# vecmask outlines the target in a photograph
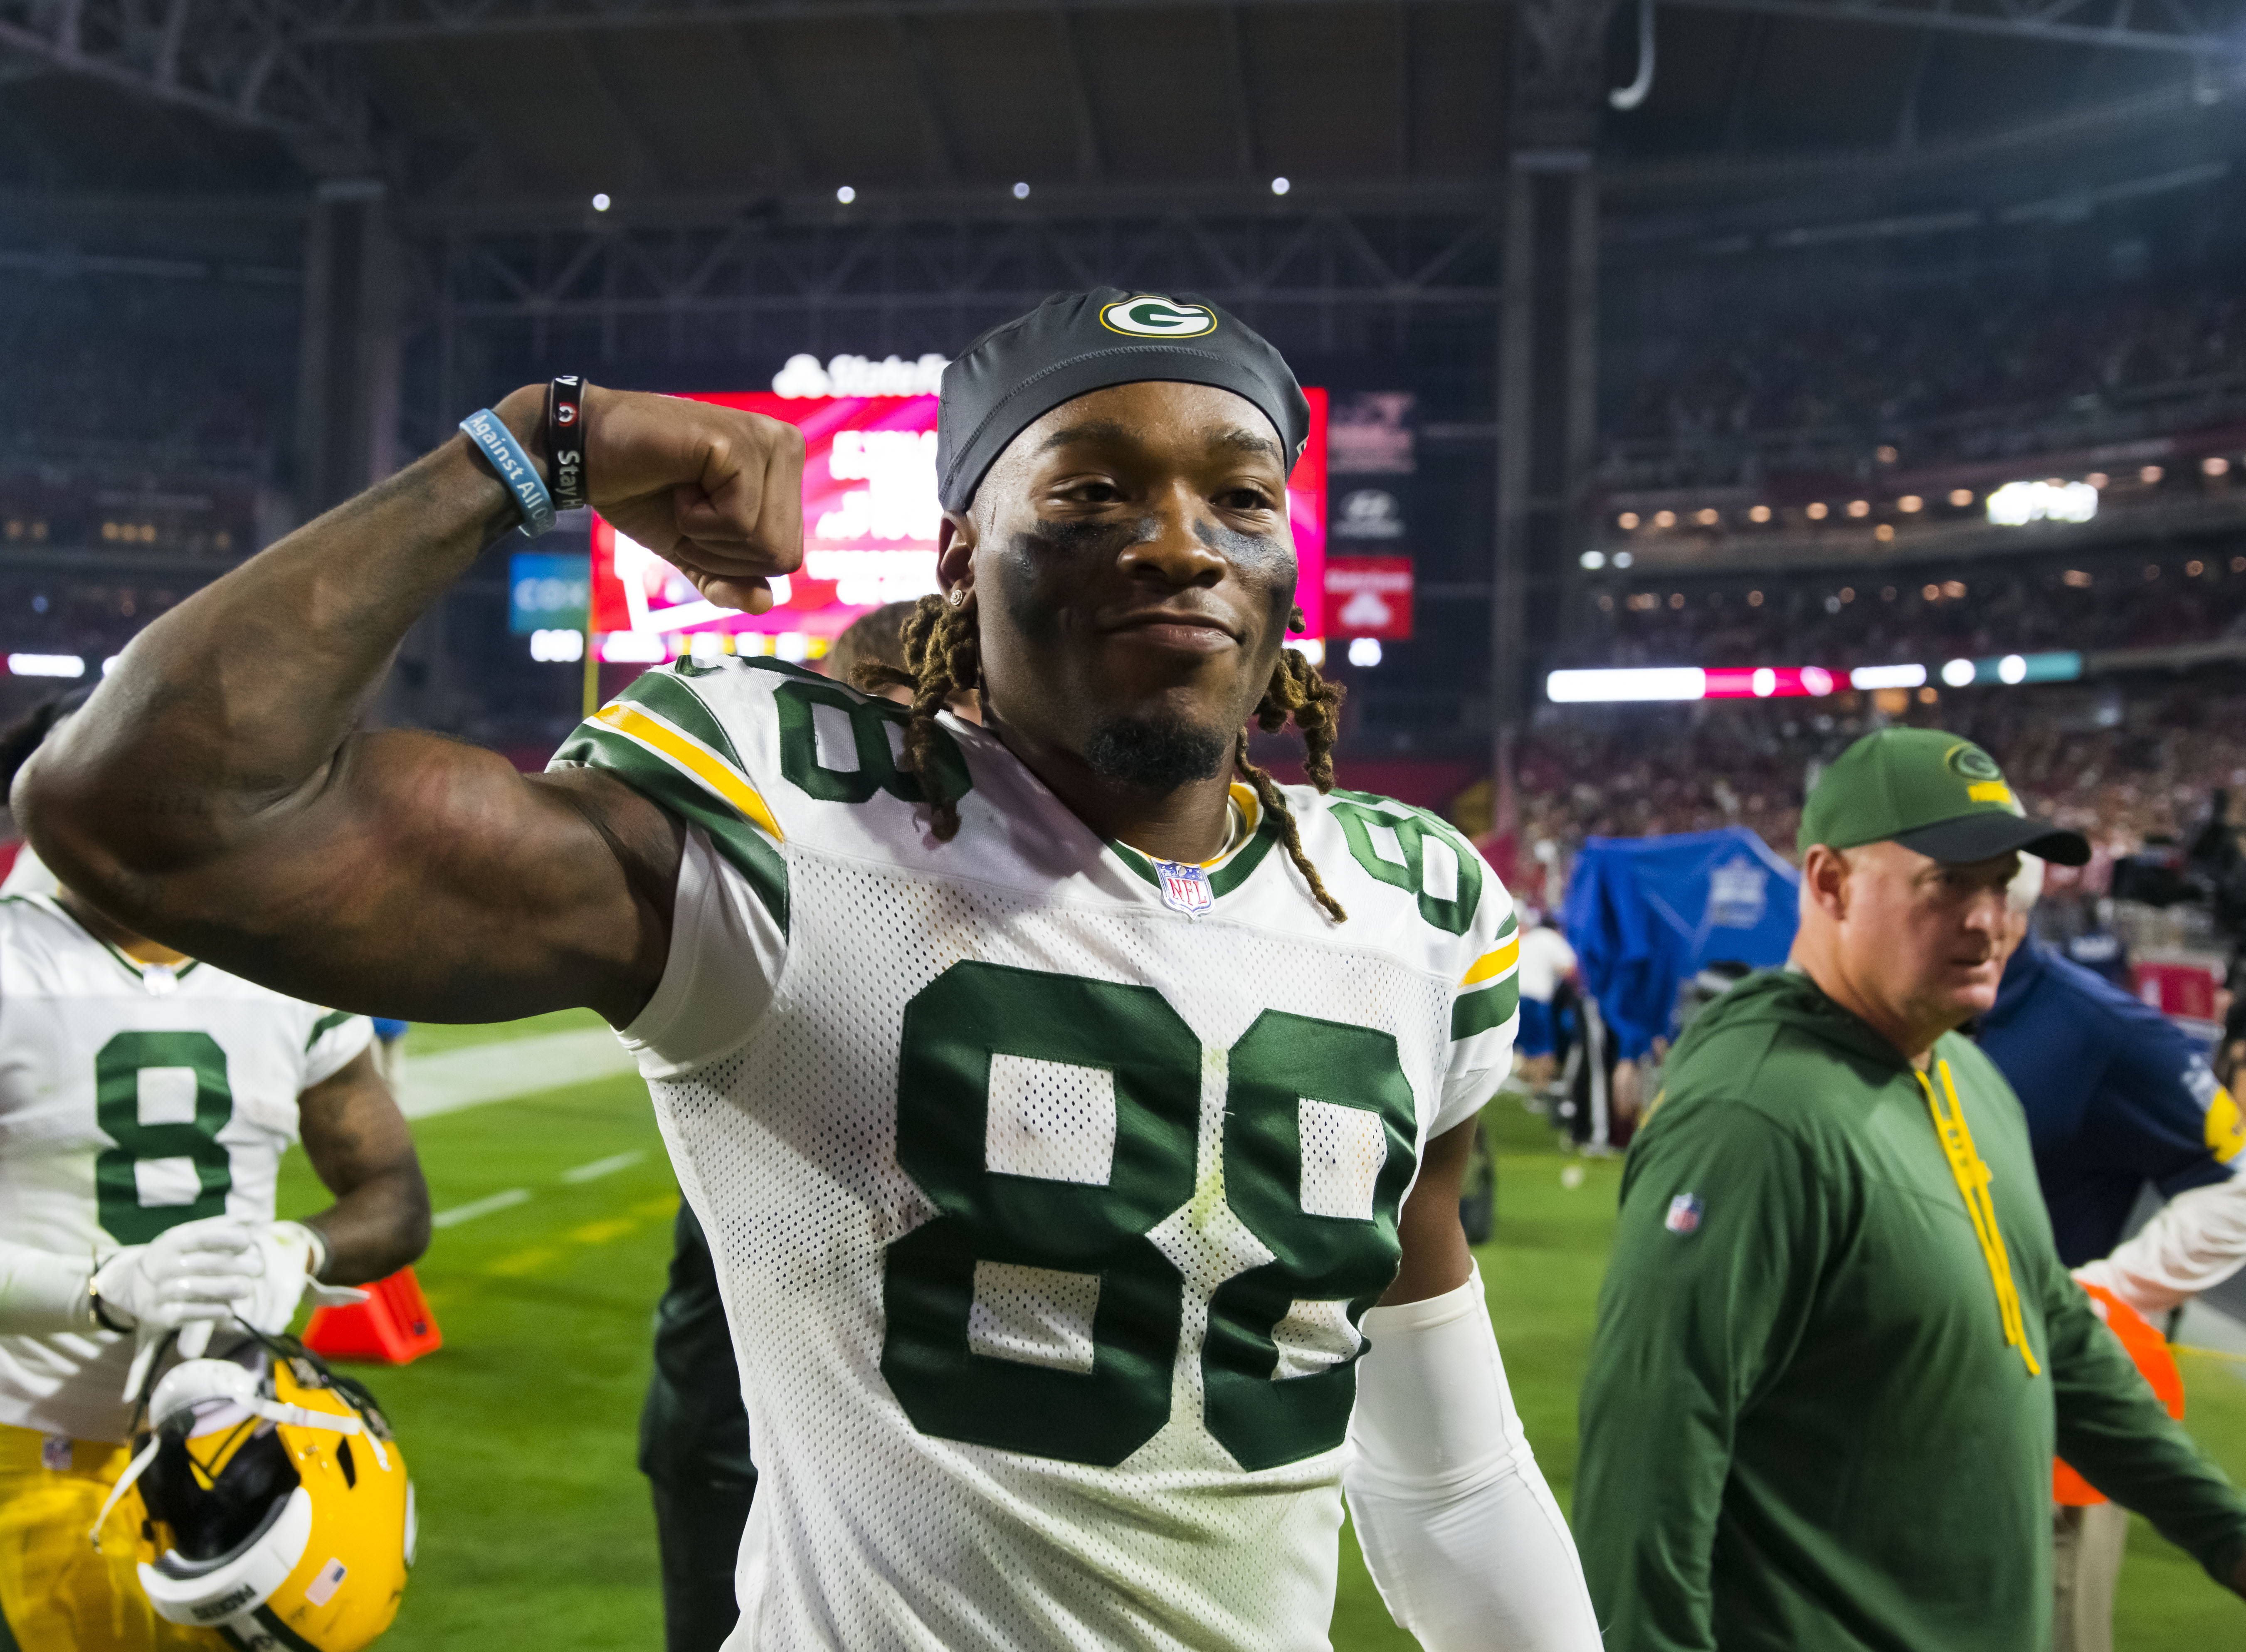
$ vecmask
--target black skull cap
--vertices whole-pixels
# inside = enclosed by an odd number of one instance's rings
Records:
[[[936,461],[942,504],[946,510],[964,510],[992,464],[1020,432],[1055,407],[1098,390],[1131,383],[1165,381],[1207,384],[1234,391],[1263,411],[1280,437],[1290,469],[1299,457],[1309,433],[1309,404],[1284,360],[1267,341],[1232,316],[1206,301],[1101,288],[1085,292],[1054,294],[1027,315],[987,331],[945,368],[942,377]]]

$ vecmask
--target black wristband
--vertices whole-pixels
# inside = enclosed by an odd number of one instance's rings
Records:
[[[588,506],[583,445],[582,438],[583,376],[567,374],[555,376],[549,384],[546,405],[545,433],[550,473],[549,491],[556,511],[582,509]]]

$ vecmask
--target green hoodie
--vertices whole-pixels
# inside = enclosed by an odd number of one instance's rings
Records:
[[[1704,1011],[1680,1041],[1626,1165],[1616,1247],[1602,1295],[1585,1389],[1573,1522],[1609,1652],[2047,1652],[2051,1602],[2052,1463],[2055,1450],[2116,1501],[2141,1513],[2223,1581],[2246,1548],[2246,1502],[2162,1408],[2057,1258],[2018,1101],[1982,1052],[1956,1033],[1937,1042],[1930,1079],[1946,1062],[1988,1184],[2026,1345],[2008,1343],[1997,1285],[1916,1073],[1889,1044],[1799,973],[1769,973],[1743,982]]]

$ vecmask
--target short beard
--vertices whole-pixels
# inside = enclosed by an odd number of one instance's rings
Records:
[[[1210,779],[1222,772],[1232,744],[1222,733],[1171,717],[1114,718],[1094,728],[1083,755],[1094,773],[1112,784],[1149,793],[1167,793],[1189,783]]]

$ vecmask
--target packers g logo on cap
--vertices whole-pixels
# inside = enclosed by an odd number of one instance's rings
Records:
[[[1967,783],[1967,797],[1973,802],[1995,802],[2019,812],[2010,788],[2006,785],[1994,760],[1984,751],[1970,743],[1959,742],[1944,753],[1944,765]]]
[[[1161,296],[1140,296],[1105,307],[1099,318],[1107,330],[1131,336],[1178,338],[1201,337],[1215,331],[1219,323],[1214,311],[1203,305],[1181,304]]]

